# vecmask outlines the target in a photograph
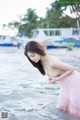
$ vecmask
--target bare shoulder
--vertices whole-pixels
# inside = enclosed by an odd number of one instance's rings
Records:
[[[57,57],[53,55],[49,55],[48,59],[50,64],[51,65],[57,63],[62,61]]]

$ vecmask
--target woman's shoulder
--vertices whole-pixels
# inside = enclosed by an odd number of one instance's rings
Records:
[[[54,55],[49,55],[48,59],[48,63],[50,66],[54,66],[54,67],[59,64],[63,62],[59,59],[59,58]]]
[[[48,61],[51,62],[60,61],[60,59],[54,55],[50,54],[48,54]]]

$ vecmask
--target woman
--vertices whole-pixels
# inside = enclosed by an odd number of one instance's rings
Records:
[[[59,81],[60,85],[60,91],[59,100],[57,106],[57,108],[61,110],[70,112],[70,113],[80,117],[80,92],[79,94],[80,88],[80,73],[76,71],[74,67],[65,63],[64,63],[58,59],[58,58],[53,55],[47,54],[44,49],[43,46],[38,43],[34,41],[30,41],[30,43],[29,41],[25,47],[25,49],[24,53],[28,59],[32,64],[35,67],[39,70],[41,74],[46,75],[44,74],[48,75],[49,79],[50,84],[51,83],[55,83]]]

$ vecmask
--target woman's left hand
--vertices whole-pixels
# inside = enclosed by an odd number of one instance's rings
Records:
[[[53,76],[49,76],[49,83],[55,84],[59,79],[58,78],[58,77]]]

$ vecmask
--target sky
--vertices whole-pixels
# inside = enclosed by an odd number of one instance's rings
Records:
[[[33,10],[34,8],[36,13],[39,17],[43,17],[44,18],[46,14],[46,8],[50,8],[51,6],[50,4],[54,1],[56,0],[0,0],[0,34],[4,34],[9,35],[7,34],[11,35],[9,34],[13,35],[15,31],[11,31],[11,30],[5,28],[5,29],[2,28],[3,24],[8,24],[8,23],[13,21],[15,20],[19,20],[21,16],[22,16],[26,13],[27,9],[32,8]]]
[[[44,18],[46,14],[46,9],[51,7],[51,3],[52,3],[56,0],[0,0],[0,34],[11,34],[16,31],[12,31],[8,29],[4,29],[4,31],[2,27],[4,23],[5,24],[9,24],[8,23],[13,21],[15,20],[19,20],[21,16],[22,16],[26,13],[27,9],[32,8],[33,10],[34,8],[36,13],[39,17],[43,17]]]
[[[19,19],[19,17],[25,14],[28,8],[37,9],[35,11],[37,15],[41,17],[45,17],[46,11],[47,6],[49,8],[50,8],[52,1],[55,1],[53,0],[0,0],[0,26],[3,24],[7,24],[7,23],[12,21],[15,20]]]

